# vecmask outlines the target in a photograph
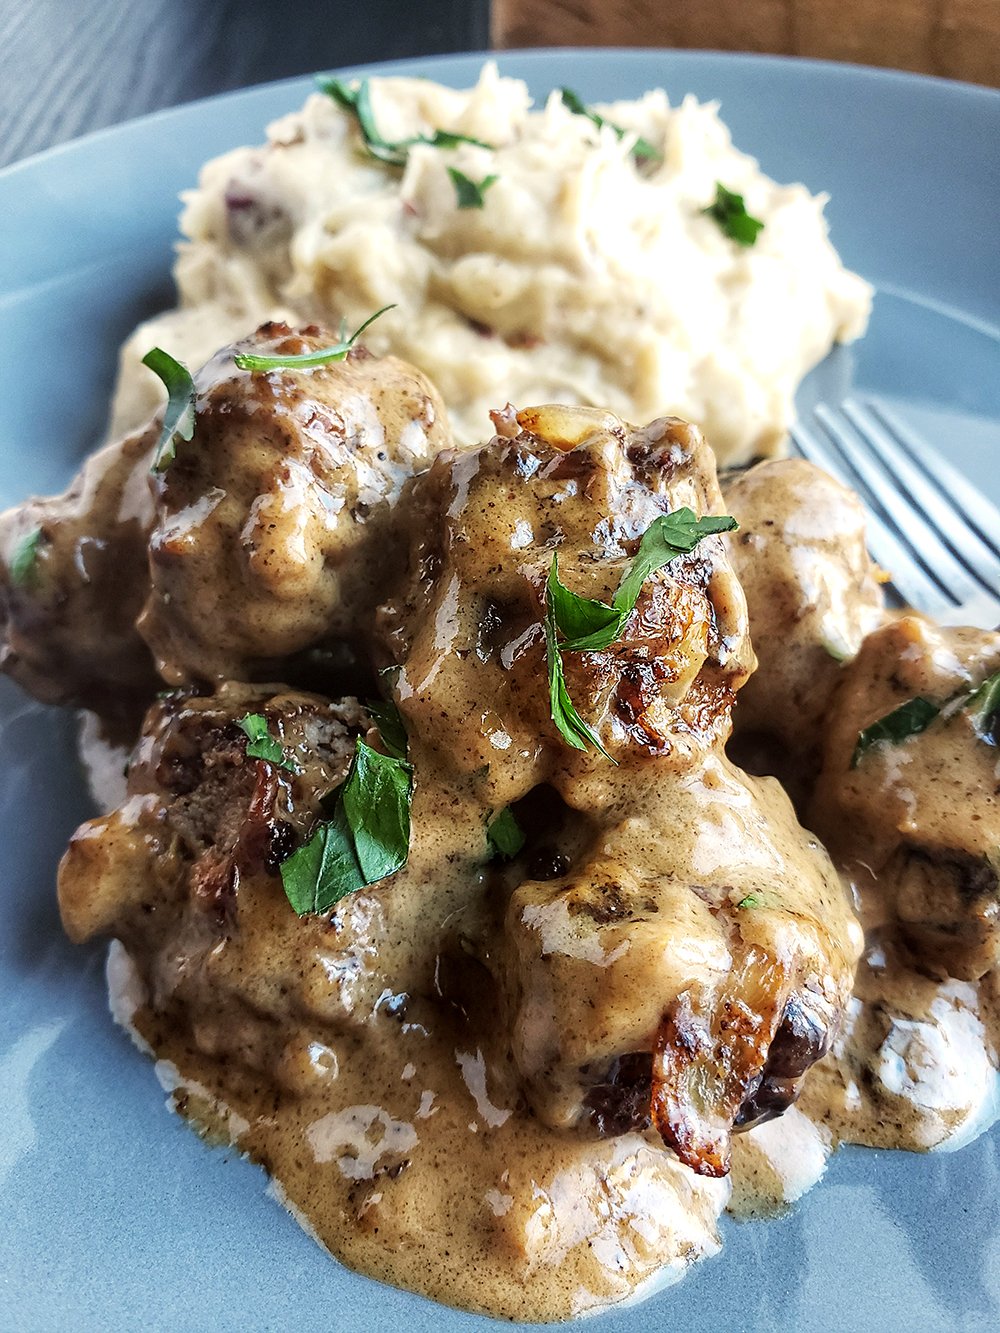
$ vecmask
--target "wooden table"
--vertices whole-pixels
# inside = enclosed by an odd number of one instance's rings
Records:
[[[1000,0],[492,0],[492,32],[495,46],[579,45],[670,46],[781,53],[842,60],[916,71],[1000,87]]]

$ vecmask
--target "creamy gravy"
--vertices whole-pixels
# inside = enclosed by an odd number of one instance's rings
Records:
[[[179,1111],[269,1170],[278,1195],[332,1253],[357,1270],[460,1306],[510,1318],[558,1319],[640,1295],[717,1249],[720,1211],[759,1217],[803,1194],[840,1141],[926,1149],[958,1142],[990,1119],[995,1085],[996,846],[1000,843],[994,760],[967,711],[950,712],[918,738],[850,764],[859,730],[915,693],[946,701],[1000,668],[1000,635],[936,630],[911,616],[884,624],[855,500],[796,466],[772,463],[730,485],[742,539],[703,538],[637,589],[638,602],[611,645],[566,653],[567,687],[606,751],[571,748],[554,728],[546,682],[545,586],[557,548],[560,574],[578,594],[611,600],[645,532],[667,512],[722,513],[712,457],[696,429],[667,418],[636,430],[604,411],[550,406],[496,412],[497,435],[479,451],[441,451],[430,391],[407,368],[360,354],[321,373],[241,380],[226,349],[199,379],[198,444],[155,480],[149,551],[121,532],[120,492],[147,463],[154,433],[103,460],[105,485],[11,513],[10,533],[40,519],[47,534],[32,583],[3,574],[9,662],[49,695],[87,704],[152,646],[163,676],[184,686],[150,704],[121,794],[112,747],[97,786],[115,808],[75,833],[60,871],[60,911],[72,939],[107,933],[120,942],[108,972],[115,1014],[136,1032]],[[282,888],[281,867],[316,831],[361,739],[386,751],[377,717],[336,683],[371,692],[386,665],[416,774],[406,866],[324,910],[297,915]],[[93,528],[111,548],[139,556],[129,585],[143,616],[108,628],[119,675],[95,680],[86,637],[77,660],[72,623],[101,603],[71,557]],[[841,874],[772,776],[750,777],[725,752],[734,697],[755,668],[749,626],[760,626],[760,668],[736,727],[736,746],[782,747],[789,791],[839,860]],[[525,848],[504,866],[491,859],[486,826],[508,804],[523,823]],[[298,353],[325,335],[267,327],[247,345]],[[244,721],[258,713],[284,759],[250,753]],[[393,452],[416,421],[432,462]],[[321,637],[332,608],[353,629],[351,643]],[[362,384],[367,395],[359,430],[344,425]],[[366,499],[357,484],[377,473],[387,489]],[[288,487],[289,450],[309,483]],[[280,661],[267,658],[274,622],[282,627]],[[290,684],[254,684],[273,665]],[[65,634],[53,655],[52,618]]]

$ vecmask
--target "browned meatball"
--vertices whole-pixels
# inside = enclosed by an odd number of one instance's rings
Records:
[[[836,873],[819,843],[800,828],[777,782],[747,778],[717,754],[709,754],[682,774],[661,771],[660,761],[619,778],[618,801],[597,822],[588,847],[551,880],[526,880],[511,895],[506,919],[513,1053],[537,1115],[559,1127],[593,1125],[600,1132],[619,1132],[653,1122],[667,1143],[698,1172],[721,1176],[728,1167],[730,1132],[780,1113],[795,1099],[804,1072],[826,1052],[848,999],[862,936]]]
[[[146,543],[152,520],[152,502],[146,482],[151,456],[151,440],[141,432],[109,445],[89,458],[66,495],[49,499],[32,499],[6,512],[0,520],[0,666],[24,688],[46,703],[83,704],[108,712],[146,701],[156,688],[152,660],[134,625],[147,591]]]
[[[358,637],[386,571],[392,569],[397,547],[388,517],[405,481],[450,441],[444,408],[435,389],[421,373],[395,358],[376,359],[358,347],[345,360],[316,367],[250,372],[235,367],[234,354],[297,355],[330,346],[336,338],[314,326],[296,333],[284,324],[270,324],[249,339],[223,350],[199,373],[194,439],[179,446],[175,462],[152,478],[157,512],[149,546],[151,589],[139,626],[167,682],[259,678],[273,664],[322,640]]]
[[[141,976],[152,1015],[192,1033],[196,1045],[208,1054],[224,1047],[231,1059],[257,1068],[274,1067],[297,1024],[312,1022],[339,1028],[369,1014],[384,985],[383,974],[370,968],[381,919],[379,906],[368,892],[356,892],[339,904],[333,916],[297,918],[284,894],[278,868],[311,829],[324,795],[344,779],[358,737],[369,732],[368,716],[353,699],[335,703],[281,687],[229,684],[210,696],[171,695],[152,706],[130,766],[126,801],[118,810],[80,826],[71,841],[59,871],[59,904],[65,928],[74,941],[110,934],[123,943]],[[248,713],[260,713],[298,772],[247,755],[247,737],[236,722]]]
[[[865,635],[877,627],[885,616],[878,573],[865,548],[865,514],[857,496],[816,466],[800,458],[768,461],[722,480],[724,501],[741,526],[727,541],[733,566],[746,595],[758,668],[740,694],[734,714],[734,755],[738,761],[763,765],[797,791],[810,785],[818,766],[824,713],[840,677],[841,665],[856,654]]]
[[[545,587],[554,553],[559,555],[559,577],[574,593],[609,602],[644,532],[660,514],[686,506],[698,514],[722,512],[712,456],[696,428],[669,418],[637,430],[609,414],[586,408],[548,407],[498,415],[501,433],[477,451],[443,454],[413,487],[404,508],[411,539],[409,587],[383,611],[383,629],[391,656],[400,666],[396,695],[411,725],[454,771],[469,774],[489,768],[489,782],[496,805],[516,799],[540,781],[551,779],[566,792],[570,773],[600,782],[609,766],[601,756],[581,756],[566,746],[551,722],[544,627]],[[685,759],[728,734],[731,700],[752,667],[744,600],[718,537],[706,537],[690,555],[677,558],[647,581],[620,640],[604,651],[565,654],[566,683],[576,706],[613,757],[625,763],[655,754]]]
[[[385,639],[400,668],[394,689],[413,733],[441,771],[472,784],[495,807],[515,799],[530,836],[521,860],[501,875],[495,901],[509,895],[499,940],[488,934],[479,947],[507,997],[513,1059],[535,1113],[548,1125],[614,1132],[652,1121],[686,1163],[707,1174],[725,1174],[731,1127],[778,1113],[793,1098],[804,1070],[823,1054],[849,995],[861,935],[829,859],[799,826],[777,784],[747,781],[721,756],[734,694],[752,667],[743,599],[718,538],[709,538],[649,579],[618,643],[567,662],[566,679],[575,702],[614,760],[568,748],[550,720],[543,623],[547,576],[555,552],[562,580],[577,593],[608,602],[643,533],[659,514],[685,506],[701,514],[721,508],[711,454],[695,429],[670,419],[637,430],[600,411],[552,407],[498,414],[499,435],[475,453],[441,455],[400,507],[413,531],[410,589],[382,613]]]
[[[924,965],[975,980],[1000,962],[1000,778],[996,737],[979,735],[975,715],[964,704],[970,690],[1000,669],[1000,634],[970,629],[943,629],[918,616],[906,616],[868,636],[855,660],[847,666],[831,707],[826,734],[823,766],[809,813],[810,822],[859,885],[870,916],[893,920]],[[853,763],[860,731],[917,697],[943,710],[921,732],[872,745]]]

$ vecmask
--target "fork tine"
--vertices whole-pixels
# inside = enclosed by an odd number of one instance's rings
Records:
[[[877,563],[891,573],[892,585],[904,602],[922,607],[931,614],[940,616],[951,610],[954,604],[914,560],[895,534],[894,528],[887,525],[875,504],[873,500],[868,505],[868,545]],[[791,439],[803,457],[828,472],[846,485],[858,491],[862,499],[868,501],[868,489],[863,480],[825,438],[821,438],[799,421],[790,431]]]
[[[982,586],[970,577],[961,563],[957,561],[935,526],[901,489],[887,462],[842,414],[820,403],[814,413],[825,431],[863,480],[870,504],[877,507],[884,522],[893,527],[912,562],[918,562],[949,600],[957,604],[970,600],[980,592]]]
[[[910,430],[884,404],[869,400],[866,405],[874,417],[879,420],[897,443],[940,490],[944,491],[961,505],[963,519],[989,549],[996,553],[1000,544],[1000,510],[960,471],[948,462],[941,453],[920,439]]]
[[[969,487],[966,479],[939,456],[936,466],[936,475],[920,464],[887,419],[871,401],[845,400],[840,409],[887,465],[898,484],[916,508],[924,513],[954,557],[991,597],[1000,597],[1000,554],[996,542],[1000,537],[1000,511],[993,510],[991,528],[997,536],[992,543],[987,540],[956,501],[959,484]],[[984,513],[992,507],[977,493],[979,507]]]

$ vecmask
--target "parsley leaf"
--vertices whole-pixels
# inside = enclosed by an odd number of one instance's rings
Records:
[[[408,755],[408,738],[402,718],[394,702],[390,700],[367,700],[365,707],[377,726],[383,743],[390,756],[404,761]]]
[[[488,822],[486,831],[487,841],[494,855],[509,860],[516,856],[525,844],[525,835],[509,806],[501,810]]]
[[[758,235],[765,225],[762,221],[750,215],[746,210],[743,196],[730,191],[719,182],[716,182],[716,195],[712,204],[701,211],[714,219],[726,236],[743,246],[750,247],[754,245]]]
[[[613,605],[627,616],[634,608],[642,587],[650,576],[678,556],[692,552],[704,536],[736,530],[739,524],[730,516],[711,516],[697,517],[690,508],[683,507],[670,513],[658,516],[644,533],[635,557],[620,584]]]
[[[563,585],[558,576],[558,555],[554,553],[546,589],[546,642],[552,719],[568,743],[583,750],[589,742],[611,758],[576,710],[566,688],[561,654],[568,651],[603,651],[612,645],[620,636],[648,577],[680,555],[690,553],[706,535],[734,530],[739,526],[731,516],[696,516],[689,507],[658,516],[644,532],[636,554],[622,578],[611,605],[577,595]]]
[[[342,805],[338,803],[330,818],[317,824],[309,839],[279,866],[285,894],[298,916],[329,912],[341,898],[365,886],[366,881],[360,867]]]
[[[566,687],[562,657],[557,635],[556,615],[553,589],[558,585],[557,562],[554,556],[547,587],[547,605],[545,621],[546,650],[550,699],[550,713],[553,721],[565,741],[574,748],[583,751],[589,744],[600,750],[612,763],[616,762],[603,746],[599,738],[578,713]]]
[[[393,874],[405,864],[408,853],[412,783],[412,766],[405,761],[382,754],[359,740],[352,768],[341,792],[342,805],[354,839],[355,849],[366,883],[374,883]]]
[[[268,720],[261,714],[246,714],[237,724],[247,737],[246,755],[251,758],[263,760],[282,768],[294,774],[301,771],[295,759],[286,754],[280,742],[270,734]]]
[[[565,651],[597,651],[607,648],[617,639],[628,615],[615,606],[608,606],[602,602],[586,598],[574,593],[563,585],[558,575],[558,555],[554,553],[547,588],[547,603],[553,614],[556,626],[563,640],[560,646]]]
[[[860,731],[852,757],[850,767],[855,769],[869,749],[881,743],[898,744],[924,731],[939,714],[940,708],[925,698],[919,696],[903,703],[867,727]]]
[[[358,338],[374,321],[389,310],[396,308],[393,303],[377,311],[362,323],[350,337],[346,337],[346,321],[342,320],[338,344],[313,352],[283,356],[268,356],[246,353],[237,354],[234,358],[235,365],[241,369],[256,372],[287,368],[311,368],[345,360]]]
[[[431,135],[420,135],[394,142],[386,141],[378,132],[371,104],[369,80],[363,79],[354,86],[335,78],[319,78],[316,85],[343,108],[355,116],[367,149],[371,156],[389,165],[400,167],[405,165],[409,149],[418,144],[447,149],[466,143],[491,150],[495,146],[465,134],[436,129]]]
[[[142,363],[155,373],[167,389],[168,399],[152,465],[152,472],[163,473],[175,459],[177,439],[192,440],[195,427],[195,402],[196,394],[194,382],[187,368],[160,347],[154,347],[142,358]]]
[[[563,103],[569,111],[585,118],[599,128],[606,127],[612,131],[619,141],[631,132],[609,121],[587,106],[579,96],[571,89],[563,87],[559,90]],[[631,151],[632,155],[638,164],[659,159],[661,155],[657,149],[641,136],[636,139]]]
[[[983,681],[969,696],[965,705],[971,716],[973,727],[978,738],[987,744],[994,746],[1000,745],[1000,671],[997,671]]]
[[[25,587],[34,581],[37,571],[36,566],[39,545],[42,535],[41,527],[36,526],[23,536],[16,545],[11,557],[9,567],[11,583],[17,587]]]
[[[407,155],[401,148],[386,141],[378,134],[370,99],[370,86],[367,79],[363,79],[354,87],[343,81],[335,78],[319,78],[316,85],[340,106],[354,115],[370,155],[390,165],[403,166]]]
[[[460,210],[467,209],[482,209],[485,204],[485,192],[499,179],[496,174],[488,175],[477,183],[456,168],[448,166],[448,172],[456,191],[457,206]]]
[[[379,753],[358,738],[354,757],[345,782],[322,802],[329,815],[317,824],[307,841],[280,865],[284,891],[297,914],[328,912],[345,895],[392,875],[405,865],[408,857],[413,776],[412,766],[404,760]]]
[[[762,906],[762,900],[758,895],[750,894],[741,899],[737,904],[738,910],[750,910]]]

